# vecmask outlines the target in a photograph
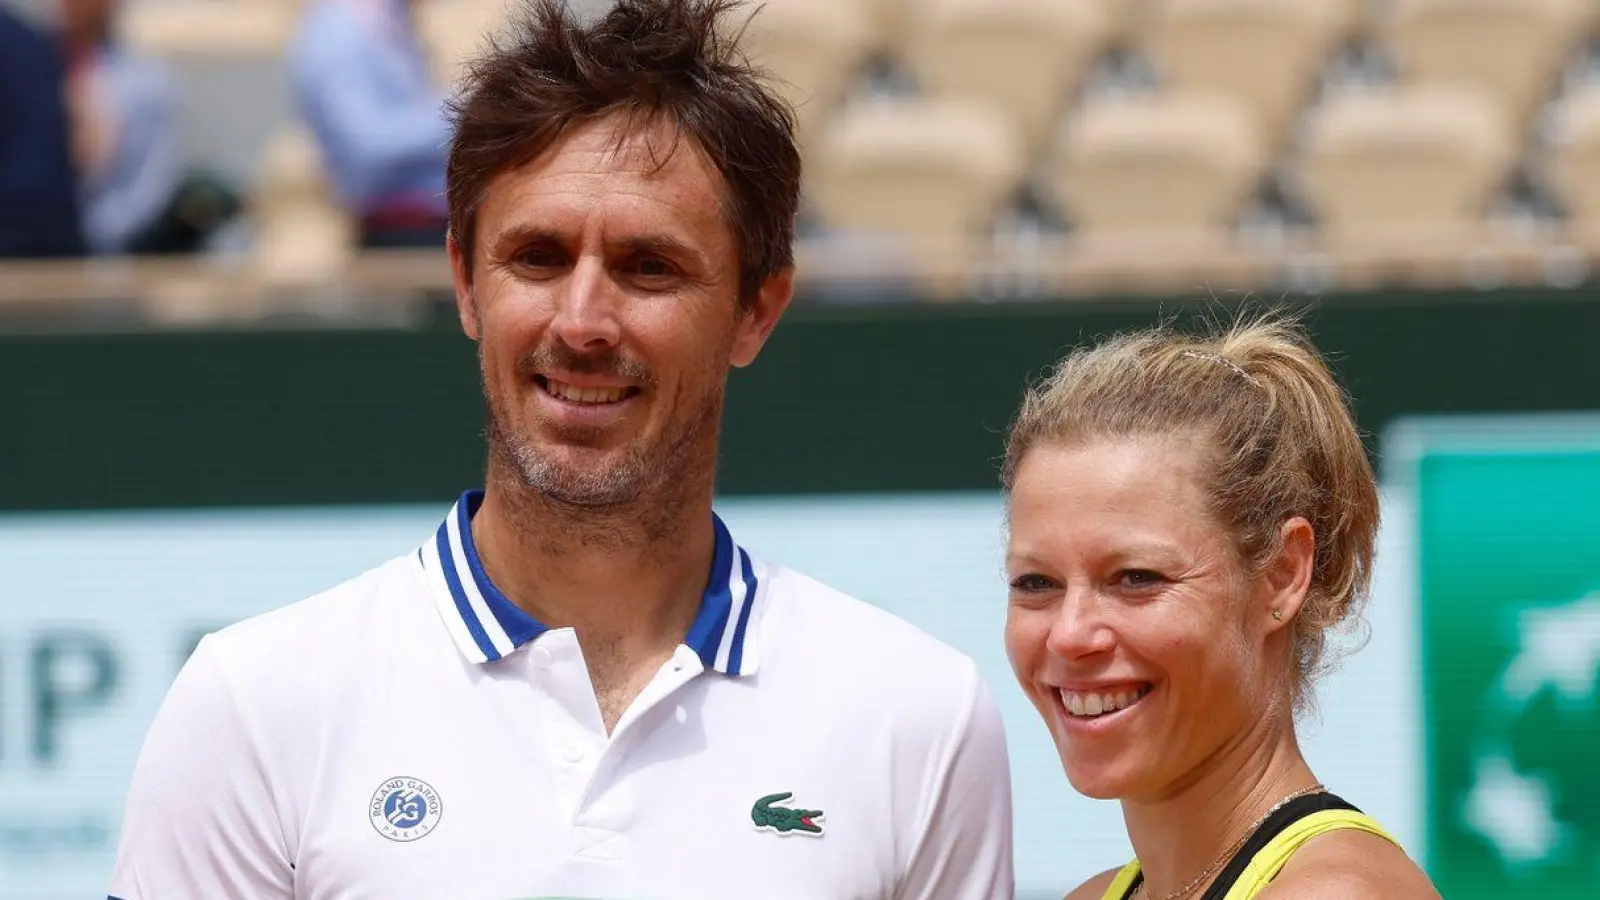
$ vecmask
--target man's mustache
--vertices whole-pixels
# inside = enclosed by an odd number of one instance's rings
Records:
[[[585,375],[610,376],[647,386],[654,383],[654,376],[650,369],[642,363],[613,350],[590,353],[581,353],[563,345],[554,345],[540,348],[520,358],[516,366],[517,374],[525,378],[554,371]]]

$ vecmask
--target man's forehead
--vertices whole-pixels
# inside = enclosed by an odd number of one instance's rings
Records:
[[[696,224],[720,222],[722,207],[719,175],[694,140],[668,125],[656,123],[627,129],[624,123],[601,120],[574,127],[533,160],[523,166],[500,173],[493,179],[487,206],[501,206],[499,218],[522,219],[533,213],[591,213],[597,205],[620,200],[620,206],[647,218]]]
[[[568,129],[543,152],[520,169],[520,173],[531,178],[588,174],[636,179],[651,182],[679,182],[716,193],[721,178],[693,137],[663,120],[645,120],[614,115],[578,124]]]

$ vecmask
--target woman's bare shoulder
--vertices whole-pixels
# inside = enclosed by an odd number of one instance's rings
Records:
[[[1119,872],[1120,867],[1107,870],[1093,877],[1068,894],[1063,900],[1101,900]]]
[[[1365,832],[1351,830],[1331,832],[1313,839],[1297,851],[1271,885],[1259,894],[1259,900],[1441,900],[1440,895],[1425,874],[1400,847],[1382,837]]]

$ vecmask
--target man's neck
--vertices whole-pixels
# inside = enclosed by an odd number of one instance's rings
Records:
[[[1210,867],[1214,867],[1192,896],[1196,896],[1225,866],[1235,844],[1244,839],[1263,816],[1287,796],[1315,784],[1314,777],[1299,750],[1290,721],[1264,723],[1222,749],[1168,795],[1148,800],[1123,800],[1122,807],[1128,832],[1146,881],[1145,895],[1157,899],[1187,886]]]
[[[474,540],[491,581],[513,602],[547,627],[621,633],[644,638],[654,634],[675,644],[685,635],[697,609],[712,559],[714,539],[709,491],[700,502],[674,503],[676,522],[644,521],[661,516],[661,506],[646,514],[624,509],[595,512],[560,507],[541,498],[511,495],[491,482],[472,524]]]
[[[510,601],[548,628],[575,628],[608,731],[636,695],[684,639],[697,614],[713,556],[715,539],[709,486],[689,494],[644,501],[640,509],[622,508],[597,511],[563,506],[531,493],[520,481],[494,477],[492,470],[483,502],[471,523],[473,538],[488,577]]]

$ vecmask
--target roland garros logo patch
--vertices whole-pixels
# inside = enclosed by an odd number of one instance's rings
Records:
[[[426,836],[436,827],[442,814],[442,805],[438,792],[424,780],[407,777],[397,777],[385,781],[373,794],[369,807],[369,818],[376,830],[385,838],[399,842],[410,842]]]

